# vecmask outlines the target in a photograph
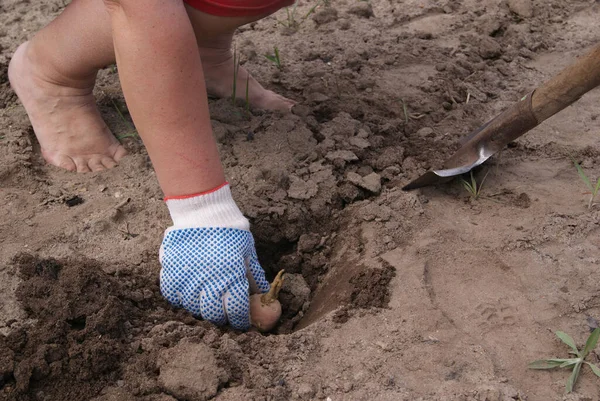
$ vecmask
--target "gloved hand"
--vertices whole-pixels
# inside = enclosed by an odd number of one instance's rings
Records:
[[[197,196],[178,198],[171,198],[166,200],[174,225],[166,230],[160,250],[160,261],[162,268],[160,274],[160,287],[162,295],[173,305],[184,308],[193,314],[218,325],[228,324],[237,329],[245,330],[250,327],[249,306],[249,286],[247,270],[255,281],[258,291],[267,292],[270,288],[264,272],[258,261],[253,237],[249,230],[249,222],[242,214],[232,198],[228,183],[212,191]]]

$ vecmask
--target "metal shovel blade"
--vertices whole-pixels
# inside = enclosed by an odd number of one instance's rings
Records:
[[[404,186],[402,190],[409,190],[450,181],[454,177],[466,173],[483,163],[506,145],[536,126],[538,122],[531,108],[531,101],[533,93],[525,96],[518,102],[502,113],[470,134],[462,140],[463,144],[444,164],[442,169],[431,170]]]
[[[410,190],[446,182],[451,180],[455,177],[467,173],[474,168],[484,163],[494,153],[488,153],[485,149],[481,148],[480,150],[478,159],[474,162],[468,165],[453,168],[436,170],[431,170],[425,173],[402,188],[404,190]]]

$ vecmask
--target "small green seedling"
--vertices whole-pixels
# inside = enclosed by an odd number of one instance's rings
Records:
[[[122,120],[131,130],[131,131],[124,134],[118,135],[116,136],[119,140],[130,137],[135,137],[139,136],[136,129],[135,128],[124,116],[121,110],[114,100],[112,99],[111,98],[111,102]]]
[[[405,121],[408,125],[409,119],[408,109],[407,106],[405,102],[401,97],[400,99],[399,99],[402,104],[405,120]]]
[[[274,64],[275,64],[276,67],[281,70],[282,69],[282,65],[279,51],[277,47],[278,46],[274,46],[274,55],[265,55],[265,59],[266,58]]]
[[[297,17],[297,2],[291,7],[286,7],[287,18],[285,21],[277,20],[277,22],[287,28],[296,29],[300,27],[312,13],[314,13],[317,8],[321,4],[322,0],[318,0],[314,6],[310,8],[308,12],[298,20]]]
[[[574,158],[571,158],[574,164],[581,179],[585,184],[590,191],[591,195],[588,204],[588,209],[591,209],[594,204],[594,201],[600,189],[600,177],[594,186],[583,170],[579,163],[576,162]]]
[[[550,369],[557,368],[572,367],[572,372],[566,384],[566,393],[572,392],[579,375],[582,365],[587,364],[592,370],[594,374],[600,377],[600,368],[592,363],[585,361],[590,352],[596,348],[600,334],[600,328],[596,328],[589,336],[582,351],[579,351],[573,339],[566,333],[559,331],[555,333],[557,337],[572,349],[568,352],[577,358],[560,359],[552,358],[554,359],[537,360],[530,363],[528,367],[532,369]]]
[[[464,188],[468,191],[471,196],[471,198],[475,200],[479,198],[484,183],[489,173],[489,169],[479,184],[474,175],[472,169],[470,172],[470,182],[461,177],[461,181]]]
[[[232,93],[231,97],[232,105],[236,105],[237,86],[237,82],[238,74],[240,63],[239,56],[238,56],[236,48],[234,46],[233,59],[234,66],[233,77]]]
[[[232,91],[231,98],[232,106],[236,106],[237,94],[237,83],[239,74],[240,62],[240,58],[235,47],[234,46],[233,59],[234,64],[233,79]],[[248,113],[250,111],[249,90],[249,81],[250,77],[248,74],[246,79],[245,94],[245,108]]]

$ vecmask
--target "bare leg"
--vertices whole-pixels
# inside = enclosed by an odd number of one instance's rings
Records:
[[[94,0],[76,0],[69,5],[61,15],[41,31],[30,41],[20,46],[9,65],[9,80],[26,109],[41,147],[43,156],[49,163],[69,170],[81,172],[97,171],[112,167],[127,153],[111,133],[99,114],[92,92],[98,69],[114,62],[111,33],[107,14],[101,1]]]
[[[185,6],[193,26],[200,52],[208,93],[218,97],[228,97],[232,95],[234,64],[233,56],[231,49],[234,32],[238,27],[263,18],[267,16],[222,18],[203,13],[196,9]],[[259,109],[289,111],[295,103],[291,100],[266,89],[249,74],[244,67],[239,67],[236,85],[239,89],[236,96],[244,101],[246,96],[245,89],[248,81],[248,100],[251,105]]]
[[[217,187],[225,181],[224,175],[211,127],[205,86],[201,62],[193,29],[182,2],[170,0],[122,0],[118,1],[106,1],[111,17],[115,50],[122,86],[129,109],[153,163],[159,181],[166,196],[174,196],[198,193]]]
[[[126,153],[101,118],[92,95],[92,91],[98,69],[115,62],[110,19],[103,3],[98,0],[74,0],[57,19],[38,33],[31,41],[20,46],[9,65],[9,77],[12,85],[26,109],[41,147],[43,155],[49,163],[66,169],[80,172],[97,171],[114,166]],[[232,93],[233,61],[230,48],[233,33],[237,27],[265,16],[225,18],[208,15],[190,7],[185,7],[189,18],[194,26],[209,92],[217,96],[226,97]],[[289,110],[294,102],[265,89],[240,67],[237,85],[241,98],[245,98],[245,87],[247,78],[249,85],[249,101],[255,107],[274,110]]]
[[[234,70],[234,61],[231,48],[233,33],[229,33],[209,38],[199,38],[198,41],[208,93],[221,98],[230,97],[232,93]],[[237,75],[237,87],[236,96],[245,101],[246,93],[246,83],[248,83],[248,100],[251,105],[259,109],[289,111],[295,102],[265,88],[249,74],[245,68],[240,65]]]
[[[266,15],[256,17],[230,18],[226,19],[209,15],[188,6],[186,8],[196,35],[202,61],[204,74],[208,93],[220,97],[228,97],[232,94],[234,70],[235,66],[231,49],[234,32],[237,27],[265,17]],[[291,100],[266,89],[249,74],[244,67],[239,67],[236,85],[238,89],[237,97],[245,101],[245,94],[246,83],[248,83],[248,100],[251,105],[260,109],[289,111],[295,103]]]

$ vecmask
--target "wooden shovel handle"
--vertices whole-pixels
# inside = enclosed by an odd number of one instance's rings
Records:
[[[532,111],[539,123],[545,120],[579,99],[583,94],[600,85],[600,43],[573,64],[566,68],[553,78],[536,89],[533,94],[532,99]]]

